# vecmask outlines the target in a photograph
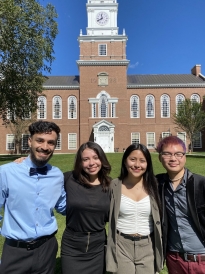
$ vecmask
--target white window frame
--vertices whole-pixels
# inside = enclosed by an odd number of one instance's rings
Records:
[[[8,151],[15,150],[15,143],[14,136],[15,138],[14,134],[6,134],[6,150]],[[9,146],[9,144],[12,144],[12,147]]]
[[[161,113],[161,118],[170,118],[170,99],[169,95],[165,94],[164,94],[160,97]],[[163,106],[164,102],[164,98],[166,100],[167,106],[165,111],[164,109],[164,104]],[[167,112],[167,116],[164,116],[164,112]]]
[[[117,112],[117,108],[118,98],[114,97],[110,97],[110,95],[105,91],[101,91],[101,92],[97,94],[96,98],[89,98],[88,100],[91,106],[91,117],[94,118],[108,118],[108,117],[112,118],[116,118]],[[101,115],[102,113],[102,102],[104,99],[104,107],[105,107],[103,115]]]
[[[146,118],[155,118],[155,99],[153,95],[149,94],[148,94],[145,99],[145,104]],[[151,115],[152,113],[151,117],[149,114],[148,103],[148,101],[151,97],[152,100],[153,108]]]
[[[194,102],[200,103],[200,96],[197,94],[192,94],[190,99],[193,103]]]
[[[58,137],[56,145],[55,150],[61,150],[62,141],[61,134],[61,133],[59,133],[59,137]]]
[[[29,150],[28,139],[30,136],[30,134],[22,134],[21,146],[21,150],[24,151],[25,151]],[[25,141],[26,142],[27,142],[25,147],[24,144],[25,146]]]
[[[77,119],[77,98],[74,96],[69,96],[68,99],[68,119]],[[74,111],[71,111],[71,106],[70,108],[72,101],[74,105]],[[73,117],[71,117],[72,115],[70,114],[73,114]]]
[[[96,118],[97,116],[97,103],[93,103],[91,104],[92,108],[92,118]]]
[[[54,96],[52,101],[53,115],[53,119],[62,119],[62,99],[61,97],[57,95],[58,96]],[[55,108],[56,108],[56,105],[58,99],[59,106],[58,115],[56,115],[56,111],[57,112]]]
[[[7,119],[9,120],[15,120],[16,118],[15,111],[13,114],[13,119],[12,118],[12,114],[8,108],[7,111]]]
[[[98,55],[101,56],[107,56],[107,44],[99,44],[98,47]]]
[[[168,137],[172,135],[171,134],[170,131],[166,131],[168,132],[162,132],[162,138]]]
[[[131,144],[136,144],[136,145],[140,143],[140,133],[138,132],[132,132],[131,135]]]
[[[198,138],[198,140],[195,140],[193,142],[193,148],[202,148],[202,136],[201,132],[196,133],[200,136],[196,137]],[[198,146],[196,141],[198,141],[199,139],[199,145]]]
[[[108,98],[106,94],[102,94],[99,101],[99,117],[101,118],[105,118],[109,117],[109,112],[108,114],[109,109]],[[105,99],[105,108],[106,106],[105,112],[105,116],[100,115],[102,114],[102,100]]]
[[[139,96],[137,95],[132,95],[130,98],[130,118],[140,118],[140,103]],[[133,102],[136,98],[137,110],[133,110]],[[134,115],[135,111],[137,115],[135,117]]]
[[[155,132],[147,132],[146,134],[146,138],[147,148],[150,149],[155,149],[155,145],[156,147],[155,142]],[[150,141],[151,139],[152,143]]]
[[[115,118],[116,116],[116,103],[113,103],[112,101],[111,106],[111,118]]]
[[[47,117],[47,98],[44,96],[39,96],[38,98],[38,102],[37,117],[39,119],[46,119]],[[43,108],[44,109],[40,110],[40,105],[41,101],[43,104]]]
[[[177,132],[177,137],[180,138],[186,145],[186,132]]]
[[[73,150],[77,149],[77,134],[75,133],[68,133],[68,148],[69,150]],[[72,136],[73,138],[75,135],[75,139],[74,137],[73,140],[72,141]],[[73,142],[74,145],[73,146],[71,145]]]
[[[177,94],[176,97],[176,115],[178,112],[179,100],[181,102],[185,100],[185,96],[182,94]]]

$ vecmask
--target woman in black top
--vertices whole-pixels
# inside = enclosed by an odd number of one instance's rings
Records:
[[[65,188],[67,196],[66,228],[63,234],[61,248],[61,252],[62,274],[103,274],[105,270],[104,261],[104,247],[106,243],[106,238],[105,225],[108,220],[110,201],[109,189],[110,181],[110,177],[108,176],[111,170],[111,167],[102,149],[97,143],[87,142],[80,147],[77,153],[73,171],[64,173],[65,183]]]

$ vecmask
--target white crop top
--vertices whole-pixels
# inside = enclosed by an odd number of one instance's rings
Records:
[[[123,233],[128,234],[133,234],[137,233],[141,235],[148,235],[153,232],[153,220],[151,212],[150,196],[147,196],[144,198],[137,202],[126,196],[122,194],[121,197],[120,210],[117,223],[117,230],[118,230]]]

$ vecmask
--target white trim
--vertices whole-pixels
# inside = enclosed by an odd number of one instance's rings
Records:
[[[8,151],[15,150],[15,143],[14,136],[15,138],[14,134],[6,134],[6,150]],[[12,144],[12,148],[9,148],[8,144]],[[12,140],[9,140],[10,139]]]
[[[39,119],[47,119],[47,98],[44,96],[39,96],[38,98],[38,102],[37,117]],[[43,104],[44,104],[44,109],[41,113],[39,106],[41,102],[41,99]],[[40,117],[41,115],[42,112],[44,117]]]
[[[131,144],[137,144],[141,143],[140,142],[140,132],[131,132]],[[138,139],[138,143],[137,142],[135,143],[133,141],[134,138],[133,137],[134,134],[138,135]],[[136,139],[137,141],[137,138],[135,138]]]
[[[155,145],[156,147],[155,143],[156,145],[155,136],[155,132],[147,132],[146,135],[146,140],[147,148],[150,149],[155,149]],[[149,138],[148,139],[149,136],[147,135],[152,134],[153,136],[153,143],[154,143],[151,147],[148,142]]]
[[[170,118],[170,96],[167,94],[162,94],[160,98],[160,106],[161,114],[161,118]],[[168,115],[167,116],[163,116],[163,111],[164,113],[163,106],[163,102],[162,101],[163,97],[167,97],[167,107],[166,111]]]
[[[146,118],[150,119],[155,118],[155,97],[151,94],[147,94],[145,98],[145,110]],[[151,97],[153,100],[152,104],[153,102],[153,116],[149,117],[151,116],[148,116],[147,106],[148,102],[148,97]]]
[[[57,120],[62,119],[62,100],[61,96],[57,95],[53,97],[52,102],[52,118]],[[60,100],[58,101],[59,105],[59,111],[56,111],[55,108],[55,104],[56,104],[55,100]],[[58,115],[55,114],[58,113]],[[54,117],[57,116],[59,117]]]
[[[77,119],[77,100],[76,96],[70,95],[67,100],[68,110],[68,119],[70,120]],[[73,102],[75,111],[73,111],[73,117],[69,117],[71,116],[70,107],[70,100],[72,100],[73,98]]]
[[[130,97],[130,118],[134,119],[139,118],[140,118],[140,100],[138,95],[134,94]],[[135,96],[137,100],[136,104],[137,102],[138,107],[136,111],[137,112],[137,116],[135,118],[133,114],[135,111],[132,110],[132,106],[133,102],[132,101]]]
[[[68,133],[68,150],[76,150],[77,148],[77,134],[75,133]],[[72,141],[71,139],[70,141],[70,135],[75,136],[76,137],[72,140],[74,140],[73,145],[74,143],[75,147],[70,147],[69,145],[71,140]]]

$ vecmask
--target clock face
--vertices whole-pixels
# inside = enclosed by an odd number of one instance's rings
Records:
[[[96,22],[100,25],[102,26],[106,24],[107,23],[109,18],[107,13],[105,12],[99,12],[96,17]]]

